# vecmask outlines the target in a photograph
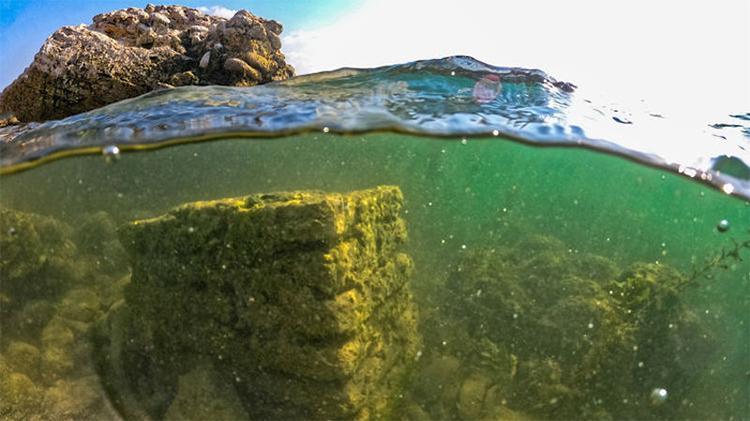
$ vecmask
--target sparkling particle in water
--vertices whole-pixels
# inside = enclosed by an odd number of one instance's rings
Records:
[[[120,150],[118,146],[114,145],[109,145],[102,148],[102,154],[105,158],[106,162],[110,162],[118,160],[120,156]]]
[[[493,136],[499,136],[500,133],[499,130],[493,130],[492,133]]]
[[[722,186],[722,190],[727,194],[731,194],[733,193],[735,188],[734,187],[732,184],[728,183],[727,183]]]
[[[667,390],[663,388],[656,388],[651,391],[650,398],[651,404],[655,406],[663,404],[667,400],[668,394]]]
[[[462,138],[461,143],[461,144],[466,145],[468,142],[466,138]]]
[[[644,363],[641,361],[639,362],[638,363],[638,367],[640,368],[644,367]]]
[[[589,322],[587,326],[588,326],[589,329],[593,329],[594,327],[594,326],[593,322]]]
[[[17,232],[15,228],[14,227],[10,227],[7,232],[9,236],[14,236],[16,233]]]
[[[730,227],[730,224],[728,220],[724,219],[717,224],[717,230],[722,233],[728,231]]]
[[[323,131],[324,133],[328,133],[330,131],[329,127],[323,127]]]

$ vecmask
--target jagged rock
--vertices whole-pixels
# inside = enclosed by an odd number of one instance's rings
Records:
[[[130,8],[94,16],[92,25],[67,26],[60,28],[48,38],[29,67],[0,95],[0,113],[14,114],[21,122],[55,119],[97,108],[110,103],[140,95],[159,87],[198,84],[214,84],[248,86],[289,78],[295,73],[280,51],[282,26],[277,22],[257,17],[242,9],[231,19],[206,15],[195,9],[179,6],[148,6],[144,9]]]

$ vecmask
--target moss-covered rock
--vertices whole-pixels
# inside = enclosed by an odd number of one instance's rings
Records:
[[[67,380],[58,380],[44,391],[44,413],[40,418],[47,419],[102,419],[111,418],[112,415],[104,402],[104,392],[97,377],[93,375],[89,375]]]
[[[25,301],[34,298],[53,297],[61,292],[72,280],[67,271],[61,271],[59,266],[71,266],[71,259],[76,253],[76,247],[69,239],[71,230],[68,226],[48,217],[0,208],[0,280],[0,293],[9,297],[14,305],[19,306]]]
[[[210,362],[199,365],[185,375],[180,376],[178,384],[177,394],[171,403],[165,415],[164,420],[186,421],[193,420],[198,421],[214,419],[219,420],[232,420],[241,421],[249,418],[234,388],[233,379],[222,378],[220,373],[215,370]]]
[[[73,237],[77,245],[79,250],[93,260],[93,263],[100,272],[111,274],[123,274],[127,269],[127,254],[117,238],[116,225],[106,212],[96,212],[96,213],[84,215],[81,219],[81,223],[77,226]]]
[[[79,288],[68,291],[58,305],[58,315],[63,318],[70,320],[87,323],[93,322],[96,318],[102,314],[101,303],[97,294],[89,289]]]
[[[670,385],[670,393],[680,394],[689,389],[692,381],[705,367],[713,345],[710,334],[687,308],[683,294],[686,278],[672,267],[656,264],[636,264],[621,272],[614,263],[603,257],[571,250],[555,238],[533,235],[510,248],[479,249],[463,252],[447,280],[445,290],[438,290],[429,303],[443,310],[433,313],[424,328],[426,342],[443,341],[443,351],[458,356],[465,370],[478,369],[494,383],[486,393],[480,416],[509,411],[541,418],[579,418],[608,419],[614,415],[641,419],[650,416],[649,390],[656,385]],[[480,387],[475,378],[467,378],[455,400],[458,409],[449,417],[471,417],[481,412],[477,402],[470,399]],[[676,402],[672,408],[660,407],[660,414],[679,414]],[[432,376],[428,370],[422,369],[418,375]],[[461,343],[461,347],[451,347],[451,341]],[[426,402],[419,394],[414,393],[420,402]]]
[[[31,344],[19,341],[15,341],[10,343],[5,352],[6,360],[7,362],[15,371],[23,373],[33,379],[39,377],[39,372],[41,357],[39,349]]]
[[[415,311],[408,285],[414,263],[398,249],[406,239],[405,225],[399,214],[403,199],[397,187],[380,187],[346,194],[311,192],[275,193],[186,204],[162,216],[125,225],[118,231],[133,265],[131,282],[125,287],[125,301],[116,318],[103,329],[103,348],[112,361],[104,365],[121,365],[129,379],[128,392],[151,416],[164,416],[168,401],[178,393],[180,379],[195,368],[196,361],[211,360],[219,371],[238,379],[237,388],[250,416],[264,418],[307,418],[378,417],[387,414],[419,347]]]
[[[42,401],[43,395],[43,390],[39,387],[25,374],[6,370],[0,377],[0,418],[10,420],[21,420],[30,419],[39,412],[39,407]]]

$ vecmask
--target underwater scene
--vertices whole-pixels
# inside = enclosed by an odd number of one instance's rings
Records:
[[[574,419],[746,419],[750,414],[750,162],[742,158],[748,145],[748,114],[738,114],[706,130],[703,148],[673,148],[648,135],[657,126],[670,124],[661,114],[610,109],[575,95],[577,87],[535,70],[494,67],[464,56],[370,69],[343,69],[249,88],[185,87],[161,90],[64,119],[5,128],[0,134],[0,419],[260,420],[264,419],[503,420]]]

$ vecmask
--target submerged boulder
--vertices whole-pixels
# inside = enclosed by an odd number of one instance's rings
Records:
[[[411,258],[398,250],[407,237],[401,213],[402,195],[397,187],[380,187],[346,194],[311,192],[275,193],[187,204],[157,218],[132,222],[120,228],[120,236],[132,262],[132,280],[125,289],[125,300],[103,325],[101,354],[110,372],[103,374],[125,407],[130,401],[154,418],[185,413],[186,381],[203,378],[189,374],[208,360],[217,369],[210,382],[234,388],[250,417],[262,419],[331,419],[387,417],[421,342],[416,329],[416,314],[408,284],[413,264]],[[208,383],[198,388],[215,388]]]
[[[281,48],[280,34],[283,28],[278,22],[257,17],[242,9],[230,19],[206,15],[196,9],[179,6],[148,6],[144,9],[130,8],[94,16],[92,25],[67,26],[60,28],[48,38],[30,65],[0,96],[0,113],[12,113],[22,122],[58,119],[146,93],[157,88],[197,84],[213,84],[248,86],[286,79],[294,75],[294,69],[286,63]]]
[[[440,309],[426,325],[425,343],[462,357],[462,367],[472,367],[490,380],[496,390],[491,393],[475,374],[467,376],[459,393],[450,398],[457,408],[452,417],[476,419],[511,410],[541,419],[564,418],[610,419],[614,414],[623,418],[644,419],[649,417],[653,408],[648,395],[655,385],[668,385],[670,394],[683,397],[695,384],[694,380],[708,370],[708,359],[715,350],[715,339],[705,323],[690,311],[682,288],[689,280],[668,265],[637,263],[623,270],[604,257],[573,252],[560,241],[552,237],[532,235],[510,247],[480,248],[462,253],[442,290],[438,288],[429,302]],[[680,419],[684,404],[675,400],[665,404],[659,409]],[[415,376],[430,375],[427,369],[418,370]],[[430,402],[420,394],[415,393],[420,402]],[[450,343],[461,343],[462,347],[453,349]],[[432,412],[434,418],[447,418]]]

